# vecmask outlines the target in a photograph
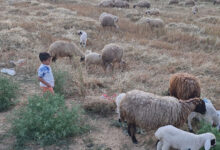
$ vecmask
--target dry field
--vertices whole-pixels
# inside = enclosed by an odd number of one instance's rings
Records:
[[[26,65],[16,68],[17,74],[13,79],[19,82],[22,90],[19,103],[11,110],[0,114],[0,150],[7,150],[12,149],[13,142],[15,141],[14,137],[2,137],[10,126],[6,121],[7,116],[15,109],[22,107],[27,101],[27,97],[40,92],[39,86],[36,82],[36,71],[40,63],[38,56],[39,52],[47,51],[49,46],[52,42],[60,39],[75,42],[79,47],[79,37],[76,31],[81,29],[86,31],[88,35],[88,46],[82,50],[90,49],[100,53],[105,44],[116,43],[124,47],[124,58],[127,63],[127,67],[125,71],[120,73],[119,68],[115,70],[114,77],[105,75],[101,67],[97,67],[97,71],[93,69],[87,73],[84,64],[79,65],[79,62],[75,60],[78,65],[74,68],[68,59],[60,59],[54,64],[52,64],[53,67],[67,71],[73,75],[77,92],[67,99],[67,102],[76,101],[83,103],[84,97],[93,96],[100,96],[104,93],[111,95],[116,94],[134,89],[139,89],[161,95],[168,90],[169,76],[177,72],[185,72],[190,73],[199,78],[202,88],[202,97],[206,97],[212,100],[218,110],[220,107],[220,6],[213,5],[211,1],[198,0],[197,4],[200,12],[196,15],[192,15],[191,8],[183,5],[168,5],[168,0],[150,0],[152,8],[157,8],[161,11],[158,17],[164,20],[166,26],[163,30],[157,29],[152,30],[148,27],[143,25],[137,25],[136,22],[142,17],[147,16],[145,13],[146,9],[133,9],[132,5],[139,0],[130,1],[130,9],[108,8],[96,7],[100,0],[0,0],[0,62],[6,63],[10,60],[26,59]],[[80,137],[70,139],[64,144],[60,146],[54,145],[42,148],[37,145],[30,146],[30,149],[37,150],[50,150],[59,149],[82,150],[149,150],[154,149],[155,140],[152,136],[154,132],[147,133],[147,135],[136,135],[139,141],[139,145],[134,145],[126,134],[121,129],[111,125],[117,118],[116,114],[108,117],[94,116],[90,116],[89,123],[96,128],[89,133]],[[103,29],[98,22],[99,15],[103,12],[108,12],[113,14],[119,16],[119,30],[112,28]]]

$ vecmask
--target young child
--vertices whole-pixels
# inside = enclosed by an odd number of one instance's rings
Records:
[[[54,78],[52,72],[51,67],[49,66],[51,61],[51,57],[49,53],[45,52],[43,52],[39,54],[39,58],[41,62],[42,63],[38,69],[38,79],[40,82],[40,86],[44,93],[50,91],[48,92],[54,93],[53,86],[54,88]]]

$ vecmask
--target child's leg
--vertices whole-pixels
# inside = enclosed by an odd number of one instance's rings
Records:
[[[49,92],[53,94],[54,94],[54,91],[52,87],[48,88],[49,87],[41,87],[41,88],[43,92],[44,93]]]

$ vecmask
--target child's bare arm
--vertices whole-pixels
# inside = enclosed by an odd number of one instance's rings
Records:
[[[42,78],[38,77],[38,80],[44,84],[48,87],[50,87],[52,86],[48,83]]]

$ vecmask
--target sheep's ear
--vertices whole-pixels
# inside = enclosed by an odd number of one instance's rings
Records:
[[[206,140],[204,148],[206,149],[204,150],[209,150],[211,147],[211,141],[210,140]]]

